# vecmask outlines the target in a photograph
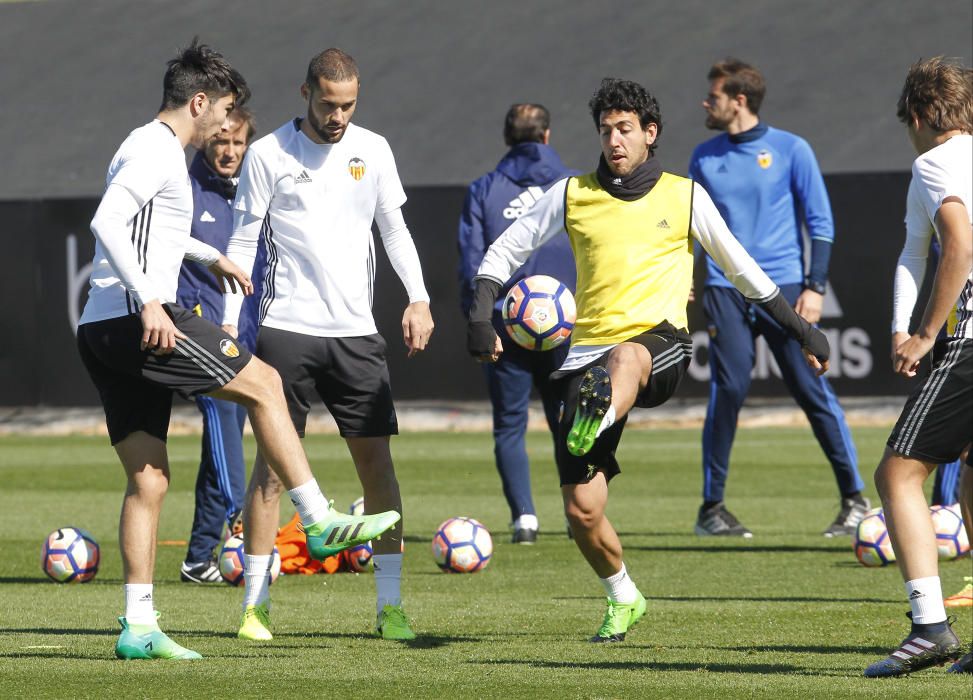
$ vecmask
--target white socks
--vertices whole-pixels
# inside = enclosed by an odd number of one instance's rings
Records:
[[[245,595],[243,603],[244,611],[248,605],[258,605],[266,602],[269,609],[270,604],[269,597],[271,555],[256,555],[244,554],[245,576]]]
[[[947,617],[943,600],[940,578],[936,576],[912,580],[905,583],[905,589],[912,609],[912,621],[917,624],[933,624],[945,621]]]
[[[377,612],[381,613],[385,605],[401,606],[400,582],[403,554],[397,554],[376,554],[372,556],[377,593]]]
[[[619,572],[607,578],[601,578],[599,579],[611,601],[627,604],[634,603],[637,598],[638,591],[633,581],[628,575],[624,562]]]
[[[153,584],[125,584],[126,611],[125,618],[129,625],[157,625],[153,599]]]
[[[299,515],[302,525],[307,526],[325,519],[331,509],[329,504],[315,479],[311,480],[287,492]]]
[[[538,519],[536,515],[532,514],[522,514],[512,524],[514,531],[524,529],[538,531]]]
[[[616,422],[616,412],[613,403],[606,412],[596,433],[596,438],[600,436],[603,432],[611,427]]]

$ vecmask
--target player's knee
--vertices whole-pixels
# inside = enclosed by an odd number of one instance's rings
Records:
[[[565,504],[565,515],[573,532],[590,530],[595,527],[602,517],[602,512],[598,509],[588,507],[576,501],[570,501]]]
[[[612,367],[631,368],[637,368],[643,371],[650,371],[652,361],[651,356],[646,348],[636,343],[628,342],[620,344],[613,348],[609,356],[608,366],[610,372]]]
[[[749,389],[749,381],[744,381],[744,377],[737,375],[738,376],[726,377],[718,384],[717,391],[724,400],[737,404],[742,404],[745,399]]]
[[[169,474],[163,470],[147,466],[131,475],[129,479],[129,491],[143,499],[161,501],[167,492],[169,485]]]
[[[248,389],[248,397],[253,403],[266,404],[283,399],[283,384],[280,375],[274,367],[255,357],[248,367],[252,367]]]

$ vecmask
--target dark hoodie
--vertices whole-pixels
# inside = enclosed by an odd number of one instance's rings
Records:
[[[458,274],[461,293],[461,307],[464,315],[468,315],[473,293],[473,279],[488,247],[554,183],[576,172],[566,167],[552,147],[538,143],[522,143],[511,148],[495,169],[473,182],[468,189],[459,228],[459,259]],[[544,274],[558,279],[574,292],[576,281],[575,261],[566,234],[559,234],[536,251],[502,288],[497,304],[498,309],[510,287],[523,278],[537,274]]]

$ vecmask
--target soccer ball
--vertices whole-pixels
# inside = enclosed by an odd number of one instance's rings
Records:
[[[357,573],[363,573],[369,571],[372,567],[372,550],[371,543],[367,542],[350,548],[345,551],[345,559],[347,563],[349,571]]]
[[[935,505],[930,507],[930,513],[936,534],[936,538],[939,560],[951,560],[962,556],[970,551],[970,545],[963,521],[959,504],[947,505]]]
[[[244,560],[244,543],[242,535],[233,535],[226,540],[221,550],[219,558],[219,566],[220,572],[225,582],[230,585],[237,586],[243,585],[245,579]],[[281,567],[281,558],[276,545],[273,550],[270,572],[271,576],[271,583],[275,582],[280,573]]]
[[[349,507],[348,514],[359,516],[364,514],[364,497],[360,497],[353,502]]]
[[[510,289],[503,303],[502,314],[504,326],[509,336],[519,345],[529,350],[545,351],[557,347],[569,338],[576,320],[576,307],[573,295],[566,286],[554,278],[543,275],[534,275],[520,281]]]
[[[100,559],[100,547],[89,533],[79,528],[65,527],[56,530],[48,535],[42,547],[41,558],[42,569],[51,579],[59,583],[83,583],[92,580],[98,571]]]
[[[432,541],[432,553],[437,564],[444,572],[459,573],[473,573],[481,570],[488,565],[493,551],[492,539],[487,529],[475,519],[464,517],[454,517],[442,523],[437,530]]]
[[[876,567],[889,565],[894,562],[896,558],[886,526],[883,509],[876,508],[867,512],[863,519],[858,524],[853,541],[854,551],[859,562],[866,567]]]

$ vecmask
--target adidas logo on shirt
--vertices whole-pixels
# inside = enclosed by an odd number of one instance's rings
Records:
[[[210,223],[216,221],[215,217],[207,211],[205,209],[204,212],[200,215],[199,220],[201,222]]]
[[[519,218],[529,210],[544,193],[542,188],[536,186],[532,186],[510,201],[508,206],[502,212],[503,217],[507,219],[515,220]]]
[[[306,170],[302,170],[300,174],[296,176],[295,181],[296,184],[311,183],[312,179],[309,175]]]
[[[668,223],[666,219],[661,219],[657,224],[657,228],[661,229],[668,230],[670,229],[670,225]]]

